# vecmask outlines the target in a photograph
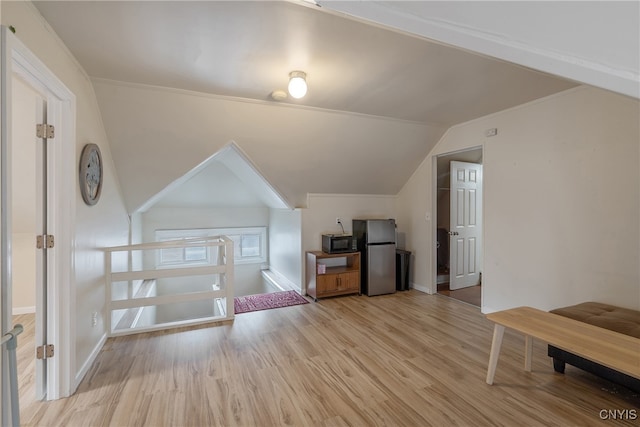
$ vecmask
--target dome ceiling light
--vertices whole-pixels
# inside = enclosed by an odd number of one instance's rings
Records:
[[[306,73],[302,71],[293,71],[289,74],[290,78],[288,86],[288,91],[290,95],[294,98],[299,99],[305,96],[307,92]]]

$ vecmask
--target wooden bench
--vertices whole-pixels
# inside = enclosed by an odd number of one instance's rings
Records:
[[[520,307],[493,313],[485,316],[495,324],[486,382],[492,385],[496,369],[505,327],[517,331],[525,335],[525,370],[531,372],[532,344],[532,338],[539,339],[547,343],[623,373],[635,378],[640,378],[640,339],[608,330],[555,314],[529,307]]]

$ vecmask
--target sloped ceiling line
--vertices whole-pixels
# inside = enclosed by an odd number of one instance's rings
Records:
[[[157,205],[161,205],[164,199],[190,185],[196,177],[211,168],[220,168],[222,164],[247,187],[247,191],[253,194],[268,207],[278,209],[294,209],[283,195],[270,183],[246,154],[234,141],[230,141],[223,148],[183,175],[172,182],[162,190],[149,198],[136,212],[145,212]]]
[[[268,207],[276,209],[294,209],[294,207],[282,193],[266,177],[258,167],[242,149],[233,140],[217,153],[221,161],[243,182],[258,195]]]

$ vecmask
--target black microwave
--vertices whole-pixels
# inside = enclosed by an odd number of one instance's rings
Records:
[[[331,254],[340,253],[345,253],[354,252],[358,251],[357,244],[357,240],[352,235],[336,234],[322,234],[322,248],[323,252]]]

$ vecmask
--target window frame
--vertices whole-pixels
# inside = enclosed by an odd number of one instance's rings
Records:
[[[266,263],[268,258],[267,246],[268,226],[253,226],[248,227],[209,228],[205,229],[167,229],[155,230],[155,241],[162,241],[201,237],[220,236],[224,235],[230,237],[234,242],[234,265],[245,264],[253,264]],[[162,249],[156,251],[156,268],[178,268],[188,266],[207,265],[211,263],[211,247],[207,247],[206,259],[201,261],[186,261],[185,252],[183,247],[182,257],[183,261],[173,262],[162,262]],[[259,235],[259,254],[256,256],[241,256],[242,250],[242,236],[247,235]]]

